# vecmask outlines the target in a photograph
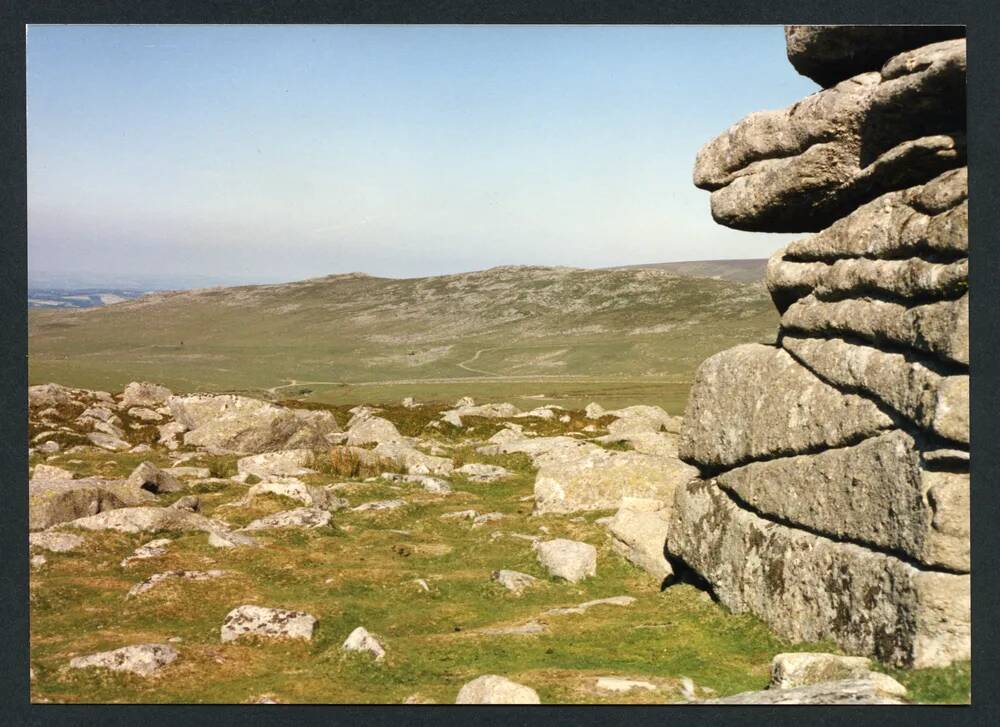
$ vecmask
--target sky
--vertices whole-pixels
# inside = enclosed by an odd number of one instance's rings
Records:
[[[30,26],[27,38],[28,246],[29,279],[43,276],[95,280],[274,282],[356,271],[391,277],[415,277],[513,265],[612,266],[684,260],[766,257],[793,236],[738,232],[712,222],[708,195],[690,182],[697,149],[751,111],[784,107],[819,89],[787,63],[781,26]]]

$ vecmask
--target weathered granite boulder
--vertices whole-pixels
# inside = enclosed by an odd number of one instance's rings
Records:
[[[533,576],[516,571],[503,569],[492,572],[491,579],[501,585],[506,589],[516,595],[520,595],[526,590],[539,584],[539,580]]]
[[[317,619],[305,612],[251,605],[243,605],[234,609],[227,614],[220,630],[221,642],[230,642],[246,636],[273,639],[290,639],[311,640]]]
[[[661,583],[674,574],[673,570],[665,555],[665,549],[669,519],[669,507],[672,499],[667,501],[656,499],[624,497],[618,511],[608,526],[613,550],[654,577]]]
[[[887,675],[872,671],[867,677],[860,679],[848,679],[824,682],[790,689],[771,689],[755,692],[747,692],[727,697],[702,701],[701,704],[796,705],[894,705],[907,704],[905,687]]]
[[[887,60],[901,52],[940,41],[964,37],[964,26],[904,26],[890,25],[850,26],[789,25],[785,27],[787,54],[789,61],[799,73],[826,87],[863,72],[880,69]]]
[[[327,435],[340,431],[335,420],[328,412],[298,411],[242,396],[228,395],[190,395],[186,396],[171,396],[167,402],[174,419],[189,430],[183,435],[185,444],[202,448],[213,453],[255,454],[274,451],[301,448],[325,448],[329,446]]]
[[[359,419],[356,415],[349,425],[346,444],[350,446],[359,446],[367,444],[377,444],[385,442],[397,442],[404,441],[404,438],[392,422],[383,418],[369,415]]]
[[[456,704],[541,704],[537,693],[531,688],[497,675],[483,675],[463,685],[456,698]]]
[[[178,652],[170,644],[140,644],[74,658],[69,663],[70,668],[78,669],[87,668],[98,668],[121,672],[128,672],[143,677],[152,676],[178,658]]]
[[[58,524],[120,508],[137,505],[155,500],[155,496],[123,480],[107,480],[95,477],[76,480],[62,478],[56,479],[31,479],[28,486],[29,506],[29,530],[42,530]]]
[[[888,663],[920,668],[946,665],[952,661],[970,658],[970,576],[917,568],[897,558],[849,543],[837,542],[804,530],[768,521],[735,504],[714,482],[696,480],[677,490],[668,531],[668,550],[705,577],[721,602],[735,612],[752,611],[784,637],[796,641],[832,640],[849,653],[871,654]]]
[[[135,468],[128,478],[128,482],[138,488],[157,494],[179,492],[184,490],[184,485],[173,475],[162,470],[151,462],[145,461]]]
[[[860,74],[802,100],[785,110],[753,113],[699,151],[694,174],[695,185],[711,191],[712,216],[721,224],[743,230],[782,232],[817,231],[879,195],[925,182],[944,171],[965,165],[965,39],[953,39],[900,53],[879,70]]]
[[[214,569],[206,571],[172,570],[154,574],[132,587],[126,594],[126,599],[134,598],[151,590],[161,583],[172,580],[206,581],[229,575],[225,570]]]
[[[535,548],[539,562],[553,577],[561,578],[572,583],[581,581],[596,574],[597,552],[593,546],[582,542],[560,538],[536,543]]]
[[[321,487],[306,485],[302,483],[285,483],[263,482],[250,487],[246,494],[248,498],[271,494],[296,500],[311,508],[320,508],[332,511],[344,508],[348,505],[347,501],[338,497],[332,492]]]
[[[68,552],[76,549],[84,544],[84,539],[77,535],[69,533],[63,533],[51,531],[35,532],[29,534],[29,544],[30,548],[39,548],[55,552]]]
[[[709,358],[698,369],[688,400],[680,446],[680,457],[707,470],[726,468],[757,459],[785,456],[851,444],[891,427],[893,421],[870,401],[855,395],[843,393],[818,378],[783,350],[758,344],[747,344],[724,351]]]
[[[924,564],[967,572],[970,567],[969,538],[969,474],[926,470],[913,436],[895,429],[852,446],[828,449],[817,454],[788,457],[753,463],[719,474],[716,481],[723,489],[756,512],[783,522],[791,522],[835,539],[861,543],[878,550],[895,553]]]
[[[223,523],[183,509],[164,507],[129,507],[102,512],[88,517],[80,518],[63,523],[62,527],[76,528],[94,531],[109,530],[127,533],[170,531],[186,531],[225,532],[229,528]]]
[[[772,659],[770,689],[791,689],[826,682],[850,679],[865,679],[871,674],[869,658],[843,656],[827,653],[803,652],[778,654]]]
[[[239,474],[252,474],[262,478],[267,478],[273,476],[298,476],[314,472],[310,467],[313,463],[315,455],[312,449],[301,449],[284,450],[243,457],[236,461]]]
[[[170,389],[156,384],[145,382],[130,382],[123,391],[120,405],[120,409],[129,409],[133,407],[150,407],[154,408],[163,404],[174,394]]]
[[[697,475],[697,470],[674,457],[662,457],[634,452],[618,452],[591,446],[578,448],[573,458],[543,460],[538,470],[534,486],[534,514],[560,513],[617,508],[624,497],[654,498],[669,501],[676,486]]]

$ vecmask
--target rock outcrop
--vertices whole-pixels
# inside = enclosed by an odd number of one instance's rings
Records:
[[[784,637],[795,640],[833,640],[845,651],[909,667],[939,666],[970,657],[968,223],[964,136],[965,41],[959,28],[788,27],[788,56],[796,68],[827,87],[785,110],[752,114],[700,150],[695,168],[695,184],[712,192],[712,216],[726,226],[747,230],[818,233],[787,244],[768,261],[767,286],[782,318],[776,346],[743,345],[706,359],[695,377],[681,432],[679,457],[699,469],[699,476],[677,488],[666,536],[668,552],[704,577],[720,601],[731,610],[754,612]],[[771,691],[768,702],[825,701],[835,694],[821,684]],[[884,695],[865,678],[845,701],[880,700]],[[856,674],[831,674],[829,680],[855,679]]]

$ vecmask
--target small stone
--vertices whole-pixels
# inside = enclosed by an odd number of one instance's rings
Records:
[[[364,627],[358,627],[354,629],[342,645],[341,650],[355,652],[367,652],[374,656],[375,660],[379,661],[383,659],[386,652],[382,645]]]
[[[538,584],[539,580],[532,575],[510,570],[497,570],[492,573],[491,579],[497,582],[505,588],[519,596],[525,590]]]
[[[315,529],[329,524],[332,516],[329,511],[317,508],[305,507],[277,513],[260,518],[239,529],[244,532],[249,532],[266,529],[273,529],[293,527],[309,529]]]
[[[33,569],[37,569],[42,567],[48,562],[45,556],[40,554],[36,554],[30,558],[30,564]]]
[[[231,610],[225,618],[221,630],[221,640],[226,643],[248,635],[269,638],[311,640],[316,622],[316,618],[304,612],[250,605],[244,605]]]
[[[198,512],[200,509],[200,500],[198,497],[191,495],[185,495],[170,505],[171,508],[186,510],[190,512]]]
[[[160,557],[166,553],[166,548],[172,541],[166,538],[161,538],[150,541],[136,549],[132,554],[121,562],[121,567],[128,567],[133,561]]]
[[[126,595],[126,599],[131,599],[150,590],[160,583],[172,579],[178,579],[198,581],[203,581],[221,577],[229,574],[223,570],[196,571],[172,570],[153,575],[132,587]]]
[[[393,510],[405,506],[405,501],[400,499],[385,500],[368,502],[352,508],[352,511],[359,512],[376,511]]]
[[[66,533],[51,531],[44,531],[29,534],[29,546],[35,548],[40,548],[54,552],[69,552],[84,544],[84,539],[77,535],[70,533]]]
[[[70,668],[102,668],[111,670],[128,672],[144,677],[150,676],[171,663],[178,657],[178,653],[173,647],[166,644],[143,644],[123,647],[112,651],[102,652],[72,659],[69,664]]]
[[[473,528],[481,527],[491,522],[496,522],[500,520],[504,517],[504,514],[499,512],[491,512],[478,515],[473,519]]]
[[[565,539],[556,539],[537,543],[535,547],[539,561],[553,577],[562,578],[572,583],[581,581],[588,577],[596,575],[597,550],[593,546],[582,542]]]

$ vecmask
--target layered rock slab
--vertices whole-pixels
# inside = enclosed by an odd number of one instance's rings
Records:
[[[913,436],[898,429],[866,440],[857,445],[831,449],[812,455],[803,455],[754,463],[719,474],[717,481],[722,488],[755,512],[841,540],[849,540],[915,560],[925,565],[967,572],[970,567],[969,538],[969,474],[927,470]]]
[[[739,507],[712,481],[695,480],[676,491],[668,537],[668,549],[709,581],[718,600],[735,612],[753,612],[783,637],[795,641],[832,640],[849,653],[872,654],[887,663],[917,668],[947,665],[955,660],[970,659],[970,576],[920,569],[896,558],[849,543],[843,543],[767,520]]]
[[[965,36],[964,26],[849,26],[790,25],[785,27],[786,48],[788,60],[799,73],[826,87],[860,73],[878,69],[893,56],[903,51],[941,41]]]
[[[782,111],[756,112],[698,151],[694,174],[695,185],[711,191],[712,215],[717,222],[737,229],[780,232],[819,231],[860,205],[884,193],[922,183],[945,171],[965,164],[964,120],[966,63],[964,38],[944,41],[901,53],[877,71],[862,73],[796,103]]]
[[[709,357],[698,369],[686,409],[679,450],[681,458],[709,471],[729,468],[754,460],[786,456],[854,443],[891,427],[893,420],[870,401],[856,395],[843,393],[818,378],[781,349],[758,344],[745,344]]]

